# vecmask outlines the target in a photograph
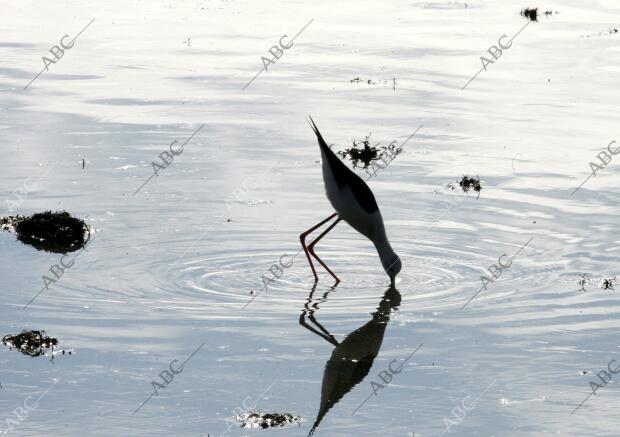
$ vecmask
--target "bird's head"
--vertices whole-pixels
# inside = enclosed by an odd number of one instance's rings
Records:
[[[402,266],[402,264],[400,259],[395,253],[393,257],[394,258],[390,258],[390,263],[385,266],[384,267],[386,272],[390,278],[392,283],[393,285],[396,277],[401,270]]]

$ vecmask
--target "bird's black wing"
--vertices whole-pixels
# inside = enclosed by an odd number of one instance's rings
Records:
[[[324,152],[337,183],[340,187],[349,186],[354,196],[366,212],[372,213],[378,210],[378,206],[373,193],[363,179],[356,174],[345,165],[327,145],[317,127],[310,116],[311,126],[317,137],[319,145]]]

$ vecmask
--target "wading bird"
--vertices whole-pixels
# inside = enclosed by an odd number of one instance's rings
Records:
[[[393,285],[397,274],[401,271],[401,261],[390,245],[385,230],[383,220],[373,193],[362,178],[349,169],[335,154],[326,143],[314,122],[310,116],[311,127],[316,135],[321,151],[323,176],[327,197],[336,212],[300,235],[300,240],[311,267],[316,282],[318,277],[311,258],[314,257],[336,281],[336,285],[341,281],[315,253],[314,246],[342,219],[363,235],[372,241],[376,248],[384,269],[389,276]],[[314,240],[306,246],[306,236],[334,218],[337,219]]]

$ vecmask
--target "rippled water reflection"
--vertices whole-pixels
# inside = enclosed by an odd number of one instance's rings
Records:
[[[424,125],[393,162],[368,182],[378,199],[392,245],[404,262],[396,285],[401,301],[388,322],[375,326],[382,336],[368,372],[324,416],[314,436],[433,436],[445,431],[445,421],[465,398],[484,394],[451,431],[451,435],[617,435],[615,384],[608,385],[571,417],[570,411],[589,394],[589,382],[619,351],[615,333],[620,328],[616,291],[591,286],[580,292],[579,275],[618,276],[618,162],[614,161],[571,197],[590,169],[588,164],[617,134],[618,37],[614,34],[585,38],[617,25],[619,6],[612,1],[570,2],[552,7],[559,12],[527,27],[504,54],[464,90],[459,89],[480,67],[480,55],[503,34],[511,35],[524,25],[519,2],[354,2],[335,3],[201,1],[38,4],[32,1],[4,4],[0,76],[0,131],[5,147],[0,206],[22,189],[19,214],[60,208],[87,219],[97,236],[89,250],[26,310],[21,309],[43,284],[41,278],[58,257],[19,244],[12,235],[0,233],[3,321],[1,334],[43,329],[73,355],[31,358],[0,348],[0,433],[24,400],[42,397],[36,409],[14,426],[14,435],[308,435],[318,413],[330,403],[320,397],[333,346],[298,323],[312,288],[312,275],[302,253],[261,295],[262,278],[282,255],[299,253],[299,233],[332,212],[323,192],[318,148],[304,117],[310,112],[329,143],[342,148],[368,135],[381,144],[405,140],[420,124]],[[313,296],[321,298],[317,319],[339,343],[372,321],[389,283],[372,245],[341,222],[316,248],[343,281],[335,289],[324,272]],[[300,414],[302,425],[264,431],[227,426],[249,396],[256,411]],[[96,18],[70,51],[23,92],[24,87],[41,68],[41,57],[61,37],[83,27]],[[314,19],[281,59],[243,91],[269,48],[285,33],[290,35]],[[183,141],[204,122],[205,126],[173,162],[134,196],[134,192],[152,173],[152,163],[173,140]],[[136,414],[131,414],[152,391],[152,383],[173,359],[181,361],[205,343],[175,379]],[[480,277],[504,254],[510,256],[532,237],[527,249],[464,309],[460,309],[482,285]],[[372,390],[371,381],[394,360],[401,362],[423,343],[390,384],[353,412]],[[466,174],[481,177],[482,193],[458,193],[445,188]],[[370,338],[351,351],[375,345]]]

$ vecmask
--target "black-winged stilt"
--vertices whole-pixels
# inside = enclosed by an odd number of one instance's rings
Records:
[[[372,241],[376,248],[384,269],[389,276],[393,285],[397,274],[401,271],[401,261],[390,245],[385,230],[383,220],[374,196],[364,180],[347,167],[335,154],[326,143],[314,122],[310,116],[311,127],[316,135],[321,151],[323,176],[327,197],[336,212],[300,235],[300,240],[309,262],[316,282],[318,277],[312,261],[311,256],[315,258],[335,280],[337,285],[340,280],[315,253],[314,246],[342,219],[363,235]],[[331,220],[337,217],[333,223],[314,240],[307,246],[304,239],[312,232]]]

